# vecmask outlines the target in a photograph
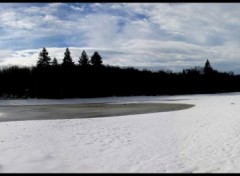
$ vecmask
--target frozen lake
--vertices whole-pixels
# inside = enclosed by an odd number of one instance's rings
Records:
[[[46,105],[51,104],[49,105],[60,104],[77,104],[96,103],[135,103],[150,102],[169,101],[178,101],[188,99],[192,99],[194,95],[192,96],[139,96],[121,97],[117,97],[97,98],[86,98],[66,99],[26,99],[6,100],[0,100],[0,106],[20,105]]]

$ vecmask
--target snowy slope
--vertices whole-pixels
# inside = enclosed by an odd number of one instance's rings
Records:
[[[101,102],[109,102],[116,103],[125,101],[130,102],[146,101],[176,103],[184,103],[195,104],[196,106],[192,108],[183,110],[168,112],[102,118],[61,120],[31,121],[5,122],[0,123],[0,172],[76,172],[129,172],[134,173],[143,172],[147,173],[164,172],[240,172],[240,93],[233,93],[231,94],[201,95],[187,96],[156,97],[114,98],[98,99]],[[91,101],[97,101],[97,99],[92,99]]]

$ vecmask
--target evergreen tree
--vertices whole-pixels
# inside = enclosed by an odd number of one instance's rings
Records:
[[[89,61],[90,62],[88,57],[85,51],[83,49],[83,51],[80,58],[79,57],[79,61],[78,61],[80,66],[85,66],[89,65]]]
[[[102,58],[96,50],[93,55],[91,57],[91,64],[95,66],[101,66],[102,64]]]
[[[52,66],[57,66],[58,64],[58,62],[56,58],[54,57],[53,61],[52,62]]]
[[[48,52],[44,46],[43,48],[39,55],[37,63],[37,67],[46,67],[50,65],[51,58],[48,56]]]
[[[66,50],[64,54],[64,57],[62,65],[65,66],[73,66],[74,64],[74,62],[72,60],[71,54],[68,48],[66,48]]]
[[[213,72],[213,69],[208,59],[207,60],[205,63],[204,70],[203,68],[204,74],[208,74]]]

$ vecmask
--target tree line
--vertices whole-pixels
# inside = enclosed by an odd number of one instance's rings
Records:
[[[37,61],[36,66],[28,67],[13,66],[1,68],[0,73],[0,98],[72,98],[118,96],[156,95],[198,94],[205,93],[216,93],[240,91],[240,75],[236,75],[232,72],[220,72],[212,67],[208,59],[202,67],[197,66],[189,69],[184,69],[180,72],[174,73],[170,71],[159,70],[154,72],[149,70],[139,70],[133,67],[122,68],[122,67],[108,65],[104,65],[101,56],[96,50],[90,58],[89,58],[86,52],[83,50],[76,64],[73,62],[70,51],[67,47],[61,64],[58,62],[56,58],[51,59],[45,46],[40,53]]]
[[[91,65],[96,66],[101,66],[102,64],[102,59],[98,52],[96,50],[93,54],[90,60],[84,49],[78,61],[79,66],[81,66],[85,67],[91,64]],[[45,68],[51,66],[57,66],[59,65],[57,60],[54,56],[52,62],[48,52],[45,47],[44,47],[40,53],[39,56],[37,63],[37,67],[40,68]],[[64,54],[63,62],[61,64],[62,67],[72,67],[75,65],[72,59],[70,50],[68,49],[70,48],[66,48],[66,50]]]

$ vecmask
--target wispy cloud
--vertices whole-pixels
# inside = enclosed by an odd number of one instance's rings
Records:
[[[240,73],[240,68],[235,65],[240,65],[239,53],[240,43],[240,4],[229,3],[206,3],[107,3],[23,3],[19,4],[13,3],[2,3],[0,6],[0,31],[2,35],[0,37],[0,49],[7,52],[1,55],[0,65],[17,64],[34,65],[42,47],[46,47],[51,55],[58,58],[61,62],[65,48],[70,46],[74,60],[77,61],[83,49],[86,49],[90,56],[94,50],[98,50],[102,56],[105,64],[124,66],[140,66],[166,68],[176,71],[189,67],[203,65],[206,59],[210,59],[212,65],[222,70],[230,71],[231,70]]]

